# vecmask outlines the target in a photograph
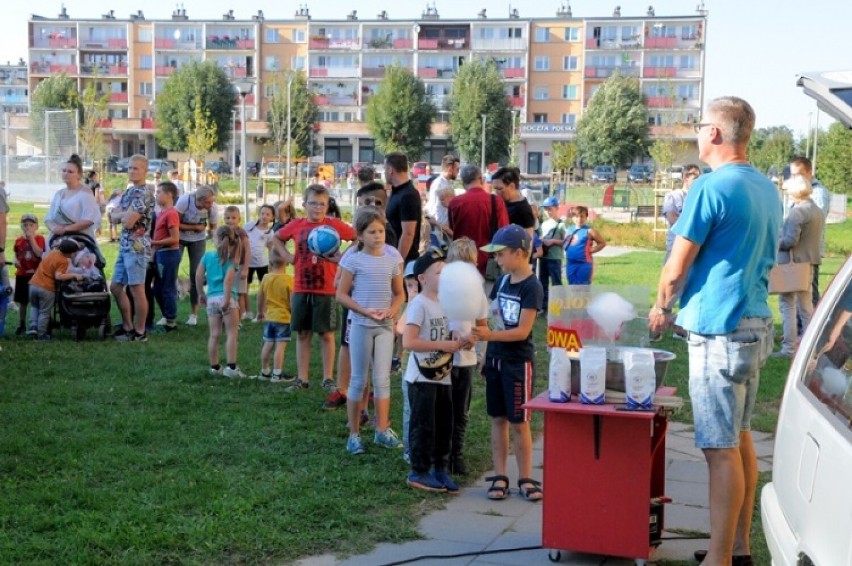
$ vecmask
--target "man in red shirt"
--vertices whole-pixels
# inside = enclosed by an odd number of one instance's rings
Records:
[[[466,192],[452,199],[448,205],[449,225],[455,240],[466,236],[474,241],[478,250],[477,268],[484,277],[485,269],[489,254],[484,252],[480,248],[490,243],[494,234],[500,228],[509,224],[508,214],[502,197],[490,194],[483,189],[484,184],[480,168],[474,165],[468,164],[461,168],[460,177]],[[496,214],[496,222],[492,220],[492,213]]]
[[[311,355],[311,339],[314,332],[320,335],[322,353],[323,379],[322,386],[327,389],[334,388],[335,382],[333,378],[335,347],[334,334],[338,324],[338,307],[334,299],[335,292],[334,283],[339,255],[329,259],[316,256],[309,250],[307,240],[312,230],[321,225],[328,225],[337,231],[341,240],[353,241],[356,236],[354,229],[339,219],[326,216],[330,196],[327,188],[322,185],[310,185],[305,192],[304,201],[306,217],[293,220],[279,230],[271,242],[288,264],[293,262],[295,269],[295,282],[291,305],[291,329],[297,333],[297,359],[298,379],[288,387],[288,392],[309,388],[308,374]],[[285,243],[292,239],[295,243],[295,255],[286,250]]]

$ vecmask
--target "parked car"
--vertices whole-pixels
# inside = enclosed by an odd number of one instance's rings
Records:
[[[218,175],[227,174],[231,174],[231,167],[227,162],[220,160],[216,161],[209,161],[205,163],[205,169],[213,172]]]
[[[596,166],[593,170],[591,177],[591,182],[607,182],[614,183],[616,179],[616,171],[615,167],[609,166]]]
[[[17,163],[17,169],[21,171],[31,171],[42,170],[46,167],[47,161],[45,157],[33,155]]]
[[[126,173],[128,170],[130,160],[128,156],[117,160],[115,165],[114,172],[119,173]]]
[[[286,165],[284,162],[271,161],[263,164],[260,171],[260,175],[263,177],[279,177],[283,176]]]
[[[176,169],[176,165],[174,161],[159,159],[150,159],[148,162],[148,172],[153,173],[159,171],[164,175],[173,169]]]
[[[425,161],[419,161],[412,164],[410,171],[411,177],[414,179],[418,179],[422,176],[428,176],[429,164]]]
[[[852,554],[852,491],[849,478],[852,467],[852,298],[852,258],[848,258],[824,294],[803,336],[789,371],[778,418],[773,459],[772,481],[764,486],[761,495],[761,518],[767,543],[775,565],[847,565]]]
[[[246,162],[247,170],[247,175],[250,176],[255,176],[255,177],[259,175],[261,166],[260,162],[252,161]]]
[[[650,183],[653,179],[653,173],[650,167],[646,165],[632,165],[629,170],[627,177],[629,182],[646,183]]]

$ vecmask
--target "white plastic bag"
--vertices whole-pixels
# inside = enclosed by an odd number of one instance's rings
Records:
[[[570,359],[565,348],[550,348],[549,383],[549,398],[550,402],[565,403],[570,402],[571,394],[570,378],[571,368]]]
[[[580,350],[580,402],[586,404],[605,404],[606,372],[607,359],[605,347],[585,347]]]

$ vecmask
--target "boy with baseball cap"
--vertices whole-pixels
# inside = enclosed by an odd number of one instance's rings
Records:
[[[483,372],[486,382],[486,403],[488,415],[492,418],[492,453],[495,475],[485,478],[491,482],[487,498],[495,500],[505,499],[509,492],[509,480],[506,474],[510,430],[514,439],[514,450],[520,477],[517,481],[520,495],[530,502],[542,499],[540,483],[532,478],[532,444],[530,426],[530,411],[522,407],[533,393],[533,361],[534,351],[532,332],[537,313],[542,305],[542,285],[533,274],[529,260],[532,242],[528,232],[520,226],[511,224],[497,231],[491,243],[479,249],[496,255],[497,263],[506,274],[496,281],[490,295],[492,302],[490,315],[494,318],[493,330],[487,326],[477,326],[472,331],[478,340],[488,341]]]

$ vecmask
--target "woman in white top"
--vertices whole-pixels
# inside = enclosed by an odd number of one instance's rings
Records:
[[[66,186],[55,193],[45,219],[45,224],[50,231],[48,242],[67,233],[83,233],[95,241],[95,232],[100,223],[101,215],[97,202],[90,188],[83,183],[83,171],[81,159],[74,153],[64,165],[62,171],[62,179]]]

